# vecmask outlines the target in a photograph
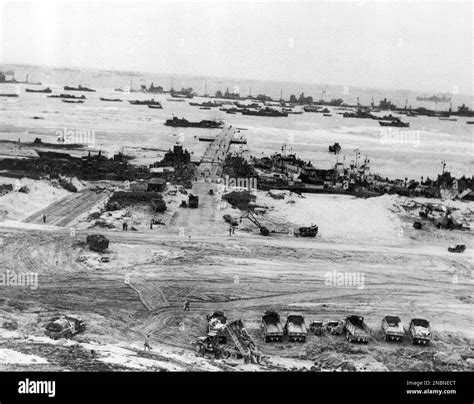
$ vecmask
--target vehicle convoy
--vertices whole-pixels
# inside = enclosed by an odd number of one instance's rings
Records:
[[[382,332],[386,341],[395,341],[399,342],[403,340],[404,335],[405,335],[403,326],[401,321],[398,316],[385,316],[382,321]]]
[[[418,344],[429,345],[432,337],[431,332],[430,323],[426,319],[415,318],[411,320],[408,331],[408,335],[410,340],[412,344]]]
[[[57,317],[53,317],[46,326],[45,335],[55,340],[61,338],[68,338],[81,332],[85,330],[86,326],[84,322],[81,319],[67,316],[59,316]]]
[[[272,310],[268,310],[263,314],[261,321],[261,328],[263,340],[266,342],[272,342],[274,341],[278,342],[282,342],[284,333],[282,325],[280,321],[280,317],[278,313]]]
[[[213,356],[217,359],[237,359],[244,358],[245,363],[259,363],[261,358],[261,354],[258,350],[253,340],[247,332],[241,320],[237,320],[227,323],[217,329],[216,330],[215,325],[210,329],[210,321],[219,318],[214,315],[218,312],[211,314],[208,328],[210,330],[205,337],[198,337],[194,344],[197,355],[204,356],[207,354]],[[220,318],[223,319],[223,312]]]
[[[292,313],[288,315],[284,328],[285,332],[288,337],[288,341],[290,342],[294,341],[299,342],[306,342],[307,330],[304,318],[301,314]]]
[[[346,335],[346,339],[350,342],[358,342],[367,343],[369,338],[370,330],[366,323],[364,321],[364,317],[355,315],[351,315],[346,317],[344,324],[344,327]]]

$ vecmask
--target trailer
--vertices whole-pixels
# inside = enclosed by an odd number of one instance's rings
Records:
[[[417,344],[430,345],[431,337],[432,339],[430,324],[428,320],[417,318],[413,318],[410,322],[408,333],[409,338],[412,344]]]
[[[355,315],[351,315],[345,318],[344,327],[346,335],[346,339],[350,342],[356,342],[367,343],[369,338],[370,330],[364,321],[364,318],[361,316]]]
[[[284,333],[282,325],[280,321],[280,317],[278,313],[272,310],[268,310],[263,314],[261,321],[261,327],[262,335],[264,342],[282,342]]]
[[[401,321],[398,316],[385,316],[382,321],[382,325],[381,326],[383,335],[386,341],[392,341],[401,342],[405,335],[403,326]]]
[[[307,330],[304,318],[302,315],[296,313],[292,313],[288,315],[284,328],[285,332],[288,337],[289,342],[293,341],[300,342],[306,342]]]

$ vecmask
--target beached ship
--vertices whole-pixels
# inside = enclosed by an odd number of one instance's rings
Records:
[[[276,110],[276,109],[266,107],[261,109],[256,110],[252,109],[244,109],[241,111],[242,115],[258,116],[271,117],[286,117],[288,116],[288,112]]]
[[[183,118],[180,119],[176,117],[172,117],[174,118],[166,120],[165,126],[180,127],[206,128],[217,129],[223,127],[223,122],[210,120],[202,120],[198,122],[192,122],[187,120]]]

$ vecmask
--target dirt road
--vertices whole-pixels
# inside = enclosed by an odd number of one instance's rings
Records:
[[[43,223],[43,215],[46,215],[46,224],[64,227],[73,222],[76,218],[90,210],[94,206],[105,200],[110,196],[110,192],[106,190],[97,194],[93,189],[88,188],[68,196],[35,213],[24,220],[25,223]]]

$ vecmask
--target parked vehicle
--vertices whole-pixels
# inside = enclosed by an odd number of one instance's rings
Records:
[[[199,201],[199,197],[192,194],[189,194],[188,199],[188,207],[191,208],[198,208]]]
[[[457,253],[461,253],[465,251],[466,247],[463,243],[462,245],[451,246],[447,248],[449,252]]]
[[[311,322],[309,327],[310,331],[313,335],[321,336],[322,335],[323,327],[323,321],[319,320],[315,321],[313,321]]]
[[[358,342],[367,343],[369,338],[370,330],[364,321],[364,318],[361,316],[355,315],[351,315],[345,318],[344,327],[346,334],[346,339],[350,342]]]
[[[293,313],[288,315],[284,328],[285,332],[288,337],[288,341],[291,342],[291,341],[304,342],[306,341],[307,331],[306,325],[303,316],[299,314]]]
[[[280,317],[278,313],[272,310],[268,310],[263,314],[261,321],[261,329],[264,342],[271,342],[275,341],[278,342],[282,342],[284,333],[282,325],[280,321]]]
[[[329,334],[334,335],[342,335],[344,331],[344,322],[341,320],[329,320],[326,324],[326,329]]]
[[[432,337],[431,332],[430,323],[426,319],[415,318],[411,320],[408,331],[408,335],[412,344],[418,344],[429,345]]]
[[[81,319],[67,316],[52,317],[46,327],[45,335],[55,340],[61,338],[68,338],[81,332],[85,330],[86,326],[84,322]]]
[[[227,318],[222,311],[216,311],[207,315],[208,325],[208,330],[207,328],[208,333],[215,333],[218,335],[218,339],[219,343],[223,344],[227,344],[227,337],[224,332],[225,326],[227,322]]]
[[[401,342],[405,334],[403,326],[401,321],[398,316],[385,316],[382,321],[382,332],[386,341],[394,341]]]

